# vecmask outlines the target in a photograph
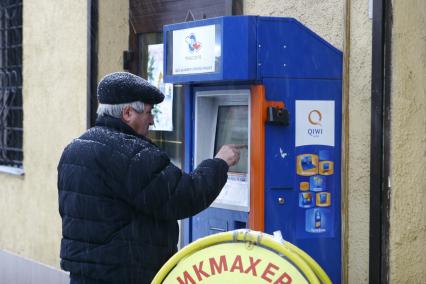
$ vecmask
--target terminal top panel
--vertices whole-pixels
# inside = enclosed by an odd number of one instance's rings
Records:
[[[254,16],[228,16],[164,26],[165,57],[164,66],[166,82],[178,83],[227,81],[256,81],[260,82],[265,78],[278,78],[341,79],[342,67],[342,53],[299,22],[291,18],[266,17]]]

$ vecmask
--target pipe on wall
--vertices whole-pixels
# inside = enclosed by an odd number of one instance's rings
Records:
[[[87,3],[87,15],[88,19],[87,42],[88,46],[87,57],[87,74],[88,78],[87,83],[87,112],[86,127],[89,128],[94,126],[96,118],[97,101],[96,92],[97,84],[98,62],[97,50],[98,30],[98,0],[88,0]]]
[[[370,237],[369,260],[369,283],[389,283],[389,219],[390,197],[391,188],[390,181],[390,113],[391,59],[391,42],[392,12],[391,1],[383,0],[373,0],[373,7],[372,55],[372,64],[371,107],[371,131],[370,164]]]
[[[343,93],[342,104],[343,108],[342,110],[343,116],[342,149],[343,153],[342,158],[342,198],[341,202],[342,214],[342,245],[342,283],[348,283],[349,252],[348,249],[349,232],[348,228],[349,220],[348,199],[349,193],[348,191],[349,187],[349,100],[350,60],[350,35],[351,13],[351,0],[346,0],[344,6],[344,21],[343,64],[343,74],[342,95]]]

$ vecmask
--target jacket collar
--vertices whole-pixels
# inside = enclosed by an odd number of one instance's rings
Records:
[[[98,116],[95,123],[95,126],[110,128],[120,132],[138,137],[151,143],[152,144],[154,144],[150,139],[142,135],[140,135],[134,131],[131,127],[122,121],[121,119],[117,118],[107,115],[101,115],[103,116]]]

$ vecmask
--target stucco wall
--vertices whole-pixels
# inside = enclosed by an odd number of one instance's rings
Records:
[[[88,4],[86,0],[66,0],[62,1],[38,0],[25,2],[23,6],[23,49],[24,153],[24,167],[25,175],[21,177],[0,173],[0,249],[4,249],[48,265],[59,267],[59,251],[61,231],[58,209],[56,184],[57,176],[56,167],[63,148],[74,138],[86,130],[87,88],[88,81],[87,66],[87,50]],[[106,73],[122,69],[122,51],[128,49],[128,0],[101,0],[99,6],[98,76],[102,76]]]
[[[372,21],[368,16],[368,1],[362,0],[351,0],[350,5],[350,48],[349,71],[349,155],[349,166],[346,174],[348,179],[348,200],[346,200],[348,207],[348,220],[347,227],[348,233],[347,246],[348,268],[348,283],[368,283],[369,263],[369,210],[370,188],[370,157],[371,93],[371,65],[372,59],[371,55],[372,37]]]
[[[426,276],[426,181],[425,177],[426,169],[426,40],[426,2],[422,0],[393,0],[393,4],[392,63],[392,94],[391,159],[391,178],[390,251],[390,261],[391,283],[424,283]]]
[[[98,45],[98,79],[109,73],[123,70],[123,51],[128,50],[129,34],[129,0],[103,0],[99,2]]]
[[[35,1],[23,1],[23,80],[24,136],[24,177],[16,177],[0,173],[0,249],[5,249],[49,265],[59,267],[59,250],[61,230],[58,210],[56,182],[57,176],[56,167],[62,150],[68,142],[86,129],[87,72],[87,0],[66,0],[60,1],[39,0]]]

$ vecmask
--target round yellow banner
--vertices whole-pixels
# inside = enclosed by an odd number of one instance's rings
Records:
[[[290,261],[274,252],[264,247],[248,243],[236,242],[232,243],[223,243],[214,245],[195,252],[179,262],[167,276],[162,283],[192,284],[199,283],[243,283],[247,284],[252,283],[269,283],[278,284],[301,283],[309,283],[302,274]]]
[[[200,239],[190,244],[179,251],[164,264],[153,280],[152,284],[169,283],[184,284],[213,283],[225,284],[230,283],[262,283],[285,284],[293,283],[330,284],[331,280],[322,268],[306,253],[292,244],[280,238],[278,233],[276,238],[264,233],[243,229],[208,236]]]

